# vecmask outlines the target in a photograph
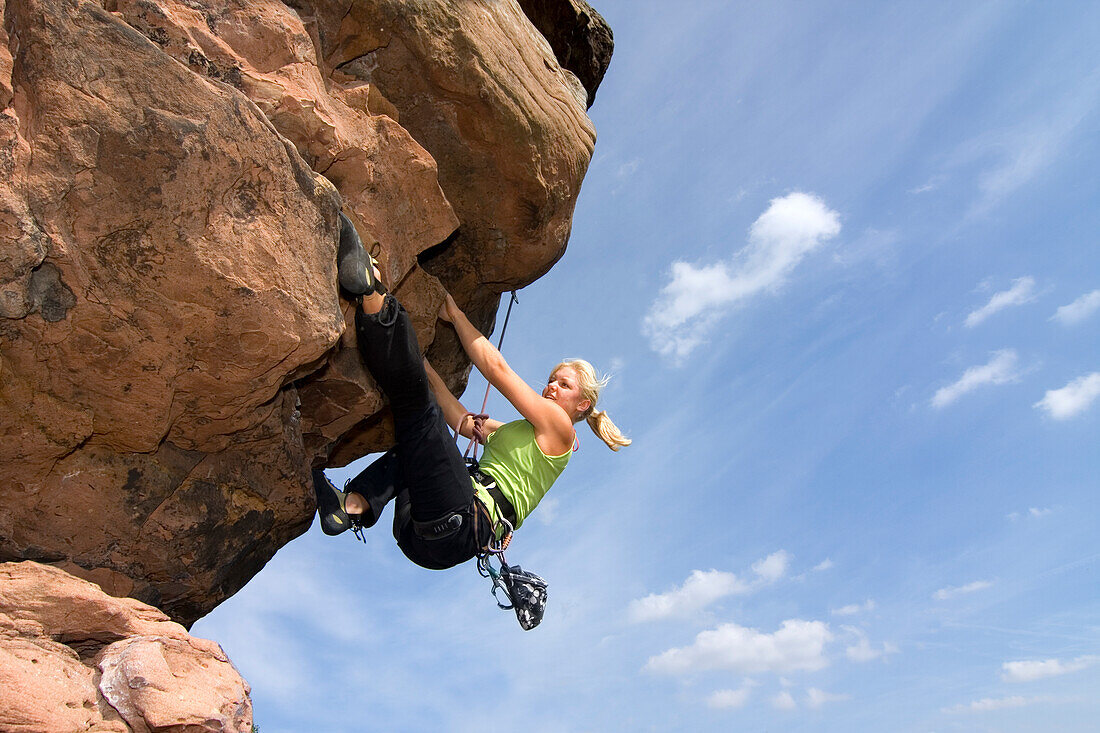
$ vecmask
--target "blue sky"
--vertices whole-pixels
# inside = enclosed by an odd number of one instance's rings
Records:
[[[472,566],[435,574],[408,563],[388,535],[389,511],[365,544],[323,536],[317,526],[283,549],[247,587],[194,626],[194,633],[219,641],[252,685],[257,721],[263,731],[478,731],[522,718],[524,730],[1086,731],[1100,715],[1100,450],[1100,176],[1100,5],[1083,2],[857,3],[600,1],[597,6],[615,30],[616,55],[591,112],[600,140],[577,207],[569,252],[549,274],[520,293],[504,349],[513,366],[534,385],[561,356],[583,356],[615,376],[601,403],[635,443],[614,455],[585,430],[572,465],[518,536],[508,558],[548,578],[551,600],[542,627],[527,633],[495,604]],[[515,414],[495,394],[489,410],[506,420]],[[473,379],[465,399],[476,407],[484,384]]]

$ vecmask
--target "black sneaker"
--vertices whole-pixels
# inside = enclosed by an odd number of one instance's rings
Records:
[[[340,238],[337,257],[339,283],[344,290],[353,295],[361,296],[382,291],[374,273],[374,260],[365,249],[353,223],[344,213],[340,211]]]
[[[353,526],[344,508],[345,494],[334,486],[327,478],[322,469],[314,469],[312,474],[317,504],[317,511],[320,518],[321,528],[325,534],[334,536],[342,533]]]

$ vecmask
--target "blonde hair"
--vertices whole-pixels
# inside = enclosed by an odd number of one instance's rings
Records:
[[[582,359],[564,359],[551,370],[550,377],[563,367],[570,367],[576,372],[582,397],[590,402],[589,408],[576,419],[585,419],[592,430],[611,450],[617,451],[624,446],[630,445],[632,441],[624,435],[608,416],[606,411],[595,410],[601,389],[606,386],[610,378],[609,376],[600,377],[590,363]]]

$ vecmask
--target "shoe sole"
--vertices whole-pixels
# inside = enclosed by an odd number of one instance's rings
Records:
[[[340,239],[337,258],[339,282],[342,288],[353,295],[368,295],[379,290],[379,285],[374,274],[374,260],[366,251],[354,225],[342,211],[340,216]]]

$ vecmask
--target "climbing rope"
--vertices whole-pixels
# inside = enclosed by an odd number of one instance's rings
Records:
[[[456,429],[456,442],[459,436],[459,429],[467,417],[473,417],[472,437],[463,454],[464,458],[470,459],[472,451],[472,459],[476,464],[477,458],[477,444],[484,444],[487,435],[483,431],[484,423],[489,417],[486,412],[487,404],[492,384],[487,384],[480,413],[468,413],[461,418]],[[504,338],[508,325],[513,305],[519,302],[514,289],[511,293],[505,320],[497,344],[497,350],[501,351]]]

